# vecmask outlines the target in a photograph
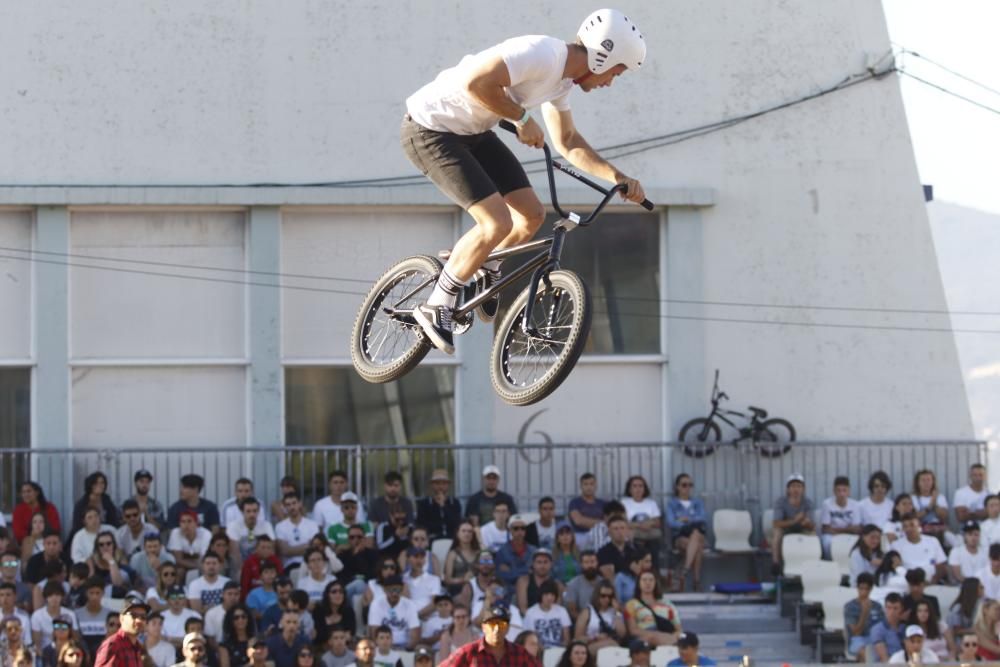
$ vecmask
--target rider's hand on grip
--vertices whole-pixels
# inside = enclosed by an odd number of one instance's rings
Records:
[[[637,203],[644,203],[646,200],[644,191],[639,181],[621,173],[616,180],[617,184],[626,186],[625,191],[621,193],[622,198]]]
[[[541,148],[544,143],[544,133],[539,125],[533,118],[529,118],[525,125],[517,130],[518,139],[524,144],[536,148]]]

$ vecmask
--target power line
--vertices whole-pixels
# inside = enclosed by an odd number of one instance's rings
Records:
[[[1000,311],[986,311],[853,306],[772,303],[649,297],[620,295],[609,298],[601,297],[606,301],[621,301],[703,306],[789,310],[810,310],[840,312],[857,312],[879,314],[898,314],[956,316],[1000,316]],[[367,285],[373,285],[376,278],[364,279],[323,275],[261,271],[121,258],[94,255],[34,250],[0,246],[0,251],[61,257],[94,261],[102,261],[183,269],[191,271],[208,271],[336,282],[348,282]],[[162,277],[174,277],[207,280],[214,280],[207,277],[170,273],[120,269],[95,265],[88,265],[40,260],[29,256],[0,255],[0,259],[10,259],[29,262],[33,261],[82,268],[102,269]],[[252,282],[240,280],[220,281],[225,283],[253,286],[270,286],[319,292],[327,291],[331,293],[363,295],[367,293],[313,287],[309,288],[285,284]]]
[[[984,104],[939,85],[912,74],[904,69],[899,69],[900,73],[932,88],[978,107],[996,114],[1000,115],[1000,109],[995,108]]]
[[[1000,95],[1000,91],[985,84],[960,73],[941,64],[917,52],[898,44],[901,53],[912,55],[931,64],[948,73],[956,77],[981,88],[993,94]]]

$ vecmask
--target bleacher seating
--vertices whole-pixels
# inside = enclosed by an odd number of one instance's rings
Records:
[[[746,552],[752,550],[750,539],[752,531],[752,517],[749,511],[726,509],[719,509],[713,513],[713,530],[715,538],[714,548],[720,552]]]
[[[784,560],[784,573],[789,576],[797,576],[803,563],[820,560],[822,554],[820,538],[816,535],[790,534],[783,536],[781,552]]]
[[[629,651],[626,647],[612,646],[608,646],[599,649],[596,658],[597,667],[621,667],[630,663],[630,659]]]
[[[960,592],[960,586],[933,585],[925,587],[924,594],[928,596],[936,597],[941,611],[942,616],[946,616],[948,611],[957,599]]]
[[[556,667],[558,664],[565,650],[563,647],[552,647],[544,649],[543,662],[544,667]]]
[[[764,510],[761,517],[761,538],[760,542],[763,543],[765,540],[769,542],[771,538],[772,527],[773,523],[774,510],[771,508]]]
[[[654,666],[658,666],[665,665],[669,662],[679,657],[679,653],[676,646],[660,646],[655,648],[651,655],[650,664]]]
[[[827,591],[839,587],[841,577],[839,568],[836,563],[820,560],[803,561],[798,567],[797,573],[801,581],[803,590],[802,598],[804,602],[822,602]]]
[[[401,650],[396,652],[399,654],[401,663],[402,663],[403,667],[414,667],[414,658],[415,660],[414,652],[410,651]]]
[[[850,576],[850,553],[854,545],[858,539],[856,535],[844,534],[837,534],[832,537],[831,546],[831,553],[832,561],[838,565],[842,576]]]
[[[447,556],[453,541],[450,539],[444,538],[446,539],[435,539],[431,545],[431,554],[437,557],[442,568],[444,567]]]

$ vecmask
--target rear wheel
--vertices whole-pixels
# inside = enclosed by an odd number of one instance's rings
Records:
[[[355,369],[362,378],[373,383],[383,383],[398,379],[418,365],[432,347],[419,326],[410,316],[390,316],[384,309],[412,310],[415,306],[425,302],[433,290],[436,278],[442,269],[440,261],[433,257],[420,255],[407,258],[391,267],[372,287],[361,306],[352,331],[351,354]]]
[[[553,271],[548,276],[550,284],[540,281],[533,306],[530,325],[539,335],[527,336],[522,329],[528,298],[528,289],[524,290],[513,303],[498,328],[491,354],[491,377],[496,392],[507,403],[518,406],[530,405],[547,397],[563,382],[575,365],[586,343],[591,323],[591,303],[588,289],[576,274],[568,271]]]
[[[777,458],[788,452],[796,438],[796,433],[792,424],[785,419],[775,418],[762,422],[753,443],[762,457],[769,458]]]
[[[678,440],[683,443],[683,450],[686,455],[696,458],[702,458],[714,453],[721,439],[721,431],[718,425],[713,421],[705,417],[693,419],[684,424],[679,433]]]

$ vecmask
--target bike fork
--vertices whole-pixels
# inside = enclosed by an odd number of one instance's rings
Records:
[[[529,283],[528,296],[521,324],[521,330],[524,335],[530,338],[546,338],[531,323],[537,295],[539,282],[544,282],[548,290],[552,290],[553,287],[549,277],[549,272],[560,269],[560,258],[565,236],[567,229],[558,226],[554,233],[548,259],[545,264],[535,270]],[[555,314],[555,308],[558,304],[558,297],[554,297],[553,307],[548,314],[548,318],[550,325]]]

